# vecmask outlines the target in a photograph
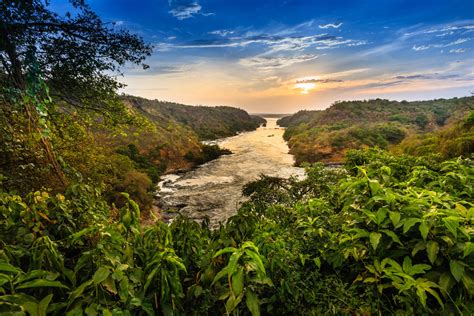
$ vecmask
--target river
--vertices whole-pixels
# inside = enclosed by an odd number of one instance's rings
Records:
[[[241,192],[244,185],[249,182],[258,179],[261,174],[287,178],[291,176],[304,177],[304,170],[293,166],[294,161],[292,156],[288,153],[288,147],[283,138],[284,128],[279,127],[276,123],[277,119],[273,118],[266,118],[267,122],[265,127],[259,127],[256,131],[242,133],[236,136],[220,139],[215,142],[221,147],[232,151],[232,155],[224,155],[197,168],[183,174],[170,174],[162,177],[162,181],[158,184],[157,203],[161,209],[164,219],[169,220],[178,212],[200,222],[207,216],[209,218],[211,227],[215,227],[237,212],[239,205],[245,200]]]

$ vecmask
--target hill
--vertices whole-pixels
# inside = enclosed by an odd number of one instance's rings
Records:
[[[249,115],[246,111],[236,108],[225,106],[212,107],[206,106],[191,106],[171,102],[152,100],[131,96],[123,96],[123,100],[141,112],[147,117],[153,121],[159,122],[174,121],[178,123],[189,127],[198,135],[201,140],[209,140],[236,135],[239,132],[254,130],[266,121],[259,116]]]
[[[340,162],[348,150],[374,146],[389,148],[400,143],[405,139],[450,128],[462,121],[470,110],[474,109],[474,97],[463,97],[465,98],[440,99],[428,101],[402,102],[379,99],[364,101],[351,101],[337,102],[327,109],[320,111],[301,111],[291,116],[280,119],[277,124],[287,127],[284,136],[290,146],[290,153],[294,154],[298,165],[304,162]],[[473,143],[472,137],[464,141]]]

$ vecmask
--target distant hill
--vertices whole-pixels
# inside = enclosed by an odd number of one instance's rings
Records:
[[[154,121],[160,122],[173,121],[189,127],[198,135],[201,140],[209,140],[236,135],[240,132],[253,130],[265,122],[264,118],[257,116],[249,115],[246,111],[236,108],[224,106],[213,107],[205,106],[192,106],[169,102],[154,100],[150,100],[138,97],[130,96],[124,96],[123,100],[144,113],[145,116]]]
[[[446,129],[462,121],[469,112],[474,109],[474,97],[463,97],[465,98],[441,99],[428,101],[402,102],[379,99],[364,101],[351,101],[337,102],[327,109],[320,111],[301,111],[291,116],[285,117],[279,120],[278,125],[287,127],[284,136],[290,146],[290,151],[295,157],[297,164],[304,162],[340,162],[348,150],[374,146],[389,148],[400,143],[405,139],[434,132],[442,129]],[[468,138],[467,142],[473,140]]]

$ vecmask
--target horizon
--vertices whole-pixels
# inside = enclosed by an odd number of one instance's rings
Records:
[[[466,0],[447,1],[388,1],[381,3],[374,1],[340,1],[333,3],[309,3],[299,0],[275,1],[270,4],[265,1],[244,1],[223,3],[213,0],[145,0],[138,5],[128,1],[99,0],[88,4],[104,21],[115,23],[113,28],[122,28],[138,34],[154,46],[153,54],[146,61],[150,68],[145,70],[129,65],[124,68],[122,82],[128,86],[120,92],[151,99],[157,99],[191,105],[230,106],[241,108],[250,113],[294,113],[300,110],[322,110],[339,101],[382,98],[399,101],[412,101],[469,96],[472,92],[474,79],[474,2]],[[51,8],[61,14],[71,10],[67,0],[52,0]]]

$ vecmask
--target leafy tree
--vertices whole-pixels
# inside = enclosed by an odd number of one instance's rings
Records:
[[[2,131],[11,134],[32,134],[33,139],[25,139],[20,143],[23,148],[33,147],[30,152],[43,152],[43,157],[55,173],[62,184],[66,184],[60,160],[56,155],[49,137],[54,122],[51,117],[57,113],[75,115],[76,111],[91,113],[99,113],[102,117],[115,122],[130,118],[125,107],[117,98],[116,91],[122,86],[116,79],[119,68],[127,62],[141,64],[146,56],[150,55],[151,47],[138,37],[125,30],[115,28],[113,24],[106,24],[97,16],[83,0],[70,0],[72,11],[62,16],[48,9],[49,1],[35,0],[9,0],[0,2],[0,83],[2,87],[1,112],[7,119],[2,122]],[[24,121],[19,117],[18,112],[24,115]],[[11,135],[11,139],[19,138]]]

